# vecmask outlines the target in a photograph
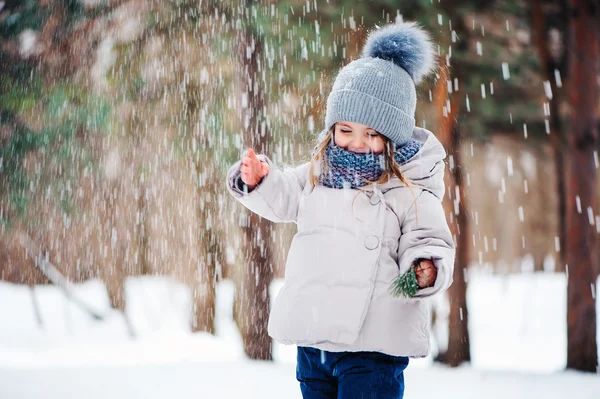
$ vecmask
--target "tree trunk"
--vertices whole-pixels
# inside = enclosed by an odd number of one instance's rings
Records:
[[[270,247],[272,230],[270,222],[246,210],[246,222],[243,227],[245,249],[244,264],[246,268],[241,273],[242,277],[236,288],[235,307],[236,320],[244,342],[244,349],[247,356],[253,359],[272,360],[271,340],[267,332],[269,312],[269,287],[273,273],[271,261],[272,256]],[[265,94],[262,87],[266,82],[262,81],[264,64],[261,51],[263,47],[261,38],[254,30],[252,24],[252,1],[237,10],[245,23],[239,35],[239,50],[242,71],[243,89],[248,98],[248,108],[242,111],[242,119],[246,125],[244,129],[244,142],[259,153],[264,153],[267,149],[269,133],[264,112]]]
[[[555,70],[561,74],[562,85],[566,86],[567,75],[565,65],[568,46],[564,46],[564,51],[560,54],[551,55],[549,31],[553,28],[559,31],[565,39],[567,34],[565,15],[567,14],[565,0],[533,0],[532,15],[532,29],[536,38],[536,42],[543,76],[551,84],[552,98],[548,99],[550,107],[549,123],[550,127],[550,140],[554,156],[558,198],[558,213],[559,223],[558,227],[559,241],[559,247],[556,254],[556,271],[564,271],[565,259],[564,255],[566,231],[566,209],[565,170],[564,149],[567,143],[567,137],[561,123],[561,116],[559,112],[562,98],[555,76]]]
[[[566,207],[566,226],[567,232],[565,250],[568,280],[567,291],[567,368],[596,373],[598,364],[596,336],[595,286],[598,258],[595,226],[592,222],[596,199],[596,169],[593,152],[598,150],[598,135],[596,111],[598,106],[598,74],[597,67],[599,51],[598,38],[595,31],[597,22],[594,8],[585,0],[569,0],[569,27],[569,87],[570,115],[570,132],[566,149],[566,175],[565,196],[567,200]]]
[[[269,293],[268,289],[272,278],[271,252],[269,246],[271,229],[268,221],[251,212],[246,209],[247,223],[243,228],[245,249],[244,257],[246,261],[244,264],[245,268],[241,273],[242,277],[236,288],[235,306],[237,307],[236,314],[236,321],[242,335],[246,355],[252,359],[272,360],[272,344],[267,332],[267,328],[269,313]]]
[[[466,200],[462,170],[460,146],[461,139],[457,119],[459,112],[459,97],[455,96],[450,99],[450,107],[446,116],[442,116],[438,138],[449,154],[447,161],[449,165],[444,177],[448,195],[443,203],[448,219],[450,229],[456,242],[457,250],[452,284],[448,290],[450,306],[448,347],[446,352],[438,355],[437,360],[454,367],[470,360],[470,344],[468,328],[468,315],[466,299],[467,282],[465,277],[469,261],[469,229]],[[448,98],[447,83],[451,78],[444,66],[436,87],[436,98],[438,110],[442,110]]]
[[[215,161],[206,156],[204,165],[196,164],[196,170],[198,174],[205,173],[205,184],[197,190],[199,200],[198,223],[201,228],[199,240],[200,264],[197,271],[196,282],[197,291],[195,310],[193,314],[194,319],[192,325],[194,331],[203,331],[213,334],[215,333],[216,291],[217,278],[216,265],[219,261],[222,265],[221,252],[219,245],[219,235],[215,227],[217,223],[214,219],[219,215],[218,203],[214,198],[219,189],[219,180]],[[205,140],[201,138],[202,145],[208,146]]]

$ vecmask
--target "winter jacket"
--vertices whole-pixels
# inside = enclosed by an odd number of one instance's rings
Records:
[[[426,297],[444,291],[452,282],[455,247],[441,203],[445,190],[443,182],[445,150],[433,133],[421,128],[415,128],[412,138],[422,143],[421,150],[400,168],[415,186],[412,190],[395,177],[383,185],[369,186],[364,190],[330,188],[320,185],[312,186],[308,180],[309,164],[304,164],[293,169],[277,170],[266,156],[260,158],[271,165],[270,171],[252,191],[245,193],[240,189],[240,161],[228,170],[227,182],[230,193],[248,209],[274,222],[295,222],[298,226],[287,256],[284,284],[276,298],[269,319],[268,334],[281,343],[312,347],[334,352],[347,351],[375,351],[397,356],[425,357],[429,350],[428,320],[429,314]],[[409,299],[392,295],[391,285],[398,276],[407,271],[418,257],[432,259],[438,270],[437,278],[433,287],[418,290],[416,297]]]

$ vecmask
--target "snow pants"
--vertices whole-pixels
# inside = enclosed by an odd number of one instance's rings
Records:
[[[308,347],[298,347],[296,377],[299,382],[302,393],[304,399],[359,399],[374,398],[397,399],[403,398],[404,388],[404,378],[403,371],[408,366],[409,358],[405,357],[392,356],[377,352],[330,352]]]

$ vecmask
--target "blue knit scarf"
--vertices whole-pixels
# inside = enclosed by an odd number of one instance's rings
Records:
[[[384,156],[382,154],[376,155],[373,153],[358,153],[346,150],[336,145],[333,140],[326,146],[326,158],[329,166],[322,173],[320,177],[320,183],[325,186],[332,188],[350,188],[354,189],[362,187],[378,180],[381,176],[385,168]],[[405,163],[420,150],[421,144],[414,140],[412,140],[395,150],[395,160],[400,164]]]

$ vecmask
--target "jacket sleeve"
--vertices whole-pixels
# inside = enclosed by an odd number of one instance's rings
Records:
[[[424,297],[443,292],[452,284],[455,255],[455,245],[447,223],[441,201],[429,191],[423,190],[418,196],[412,207],[408,210],[401,227],[401,236],[399,241],[398,256],[399,270],[403,272],[409,270],[415,260],[420,258],[431,259],[437,268],[437,276],[434,286],[417,290],[415,297]]]
[[[282,170],[275,168],[269,158],[264,155],[258,155],[260,160],[269,164],[271,170],[250,192],[241,179],[241,160],[231,166],[227,174],[227,188],[234,198],[251,211],[274,222],[293,222],[297,221],[298,206],[303,189],[307,183],[309,162],[294,168]]]

